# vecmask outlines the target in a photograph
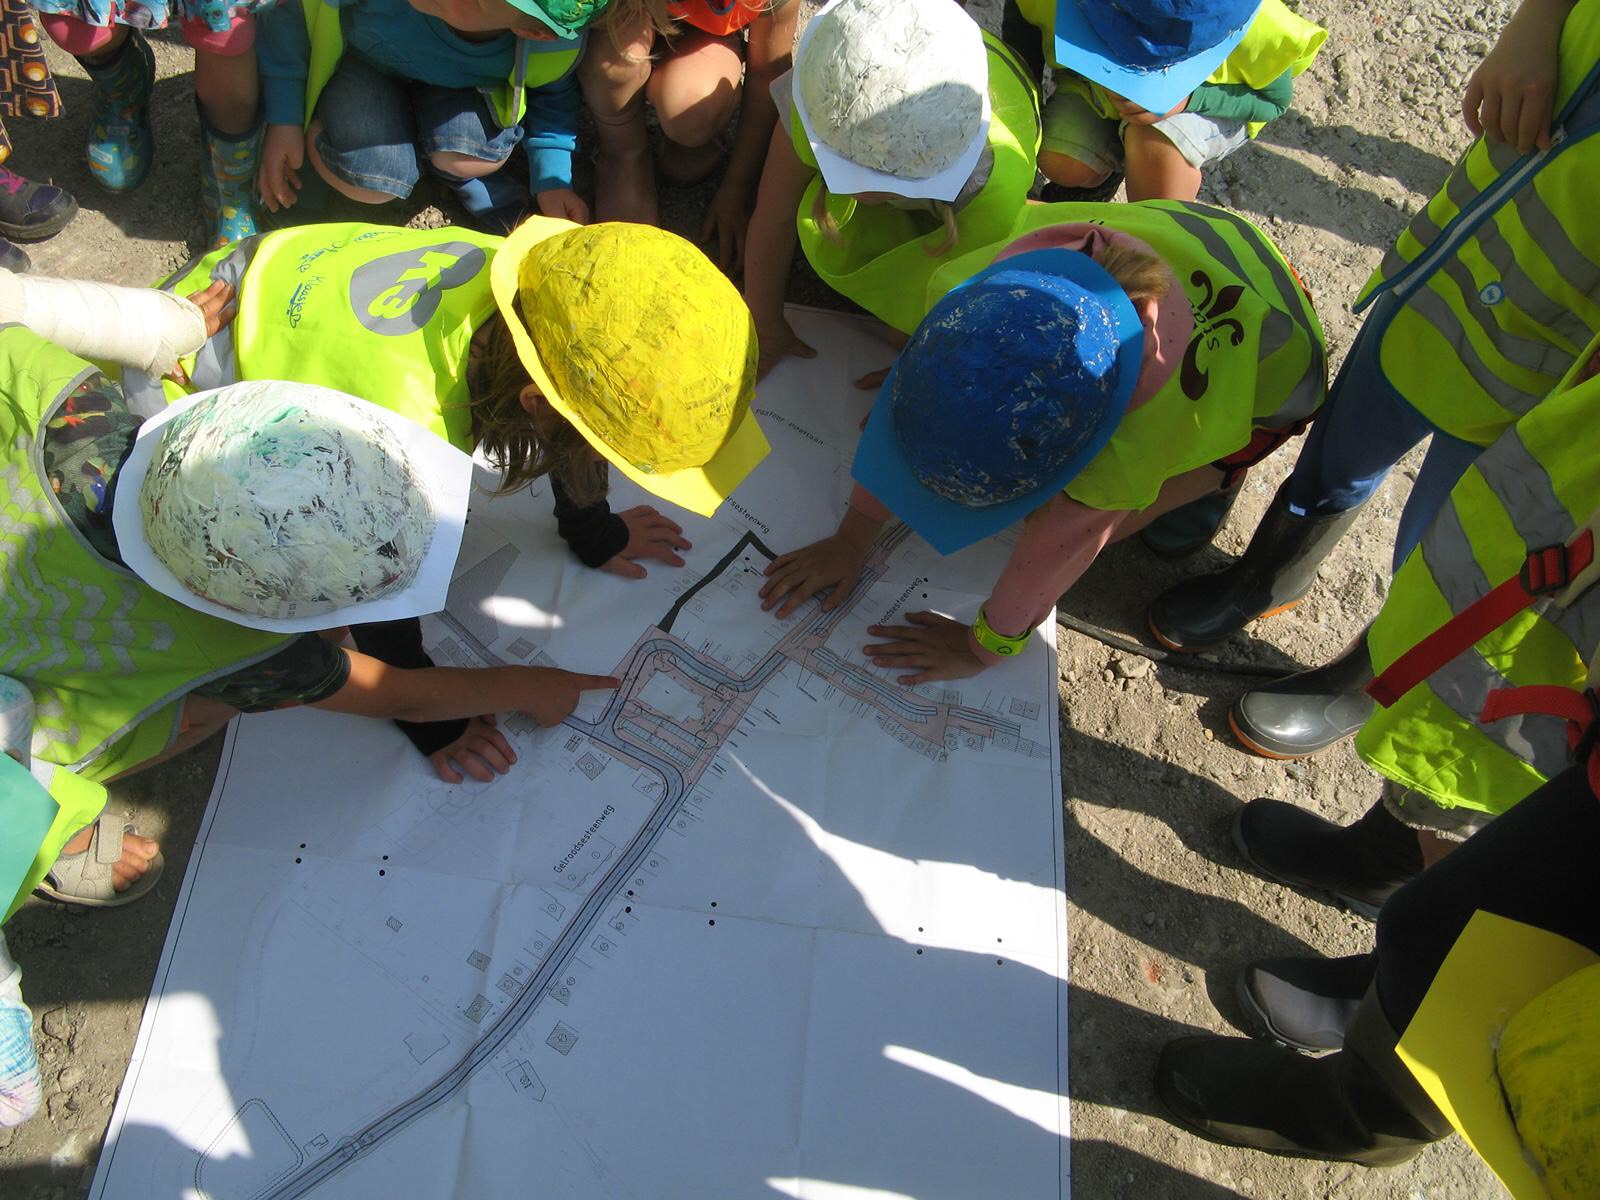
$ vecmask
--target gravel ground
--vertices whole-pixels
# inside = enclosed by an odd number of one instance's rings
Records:
[[[1288,767],[1243,755],[1231,742],[1225,715],[1243,680],[1145,660],[1064,631],[1060,653],[1065,810],[1072,940],[1071,1065],[1074,1183],[1078,1197],[1220,1197],[1415,1200],[1504,1195],[1490,1174],[1457,1139],[1430,1148],[1410,1165],[1385,1171],[1297,1162],[1213,1146],[1177,1130],[1161,1117],[1150,1082],[1156,1053],[1168,1038],[1201,1030],[1235,1032],[1242,1026],[1232,984],[1241,965],[1264,954],[1347,954],[1370,948],[1371,924],[1249,874],[1228,841],[1227,824],[1241,802],[1262,794],[1295,801],[1346,822],[1374,800],[1377,784],[1347,747]],[[1314,294],[1337,363],[1356,329],[1348,307],[1387,243],[1437,186],[1468,139],[1456,111],[1467,76],[1513,8],[1506,0],[1457,7],[1424,0],[1300,0],[1299,9],[1332,31],[1318,64],[1298,85],[1294,110],[1209,176],[1201,197],[1247,214],[1275,236]],[[0,1131],[0,1195],[9,1200],[69,1200],[87,1189],[220,748],[216,741],[114,790],[112,803],[165,843],[170,873],[149,899],[128,909],[90,916],[32,900],[7,929],[37,1015],[48,1109],[19,1131]],[[135,194],[113,198],[93,189],[79,155],[89,116],[89,89],[75,63],[57,62],[67,115],[55,123],[13,121],[17,169],[73,189],[84,209],[69,230],[32,250],[38,270],[138,284],[152,280],[191,257],[204,234],[197,195],[198,143],[185,48],[161,37],[155,115],[159,152],[150,180]],[[1410,459],[1374,499],[1307,602],[1224,646],[1221,656],[1267,664],[1314,665],[1334,655],[1376,610],[1386,592],[1394,525],[1416,467]],[[1140,641],[1148,600],[1182,575],[1212,569],[1239,552],[1295,454],[1291,447],[1256,470],[1217,545],[1180,564],[1162,563],[1134,544],[1110,551],[1066,601],[1067,611]],[[710,189],[663,194],[669,222],[692,235]],[[393,218],[442,224],[439,194],[426,189]],[[790,295],[813,304],[831,300],[799,269]],[[973,12],[997,28],[995,0],[973,0]]]

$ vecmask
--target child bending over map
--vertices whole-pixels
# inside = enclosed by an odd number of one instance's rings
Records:
[[[1127,536],[1160,514],[1232,485],[1244,470],[1302,428],[1325,397],[1325,352],[1320,324],[1294,274],[1266,237],[1241,217],[1200,205],[1159,202],[1112,207],[1087,204],[1032,205],[1019,216],[1008,239],[952,261],[930,288],[930,309],[883,383],[855,458],[856,489],[836,534],[772,562],[762,604],[784,616],[821,591],[828,609],[848,595],[883,523],[895,514],[945,554],[1021,521],[1022,533],[994,591],[970,625],[930,612],[909,613],[907,626],[873,627],[865,654],[909,684],[967,677],[1024,649],[1033,630],[1108,543]]]

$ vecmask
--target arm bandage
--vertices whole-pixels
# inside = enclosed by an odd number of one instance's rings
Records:
[[[113,362],[157,376],[170,372],[181,357],[197,352],[207,338],[205,316],[196,304],[167,292],[69,279],[20,275],[0,270],[0,323],[18,323],[61,347],[87,358]]]

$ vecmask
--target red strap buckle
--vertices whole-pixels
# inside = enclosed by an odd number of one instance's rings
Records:
[[[1554,543],[1536,549],[1530,552],[1521,569],[1519,577],[1523,588],[1532,596],[1551,595],[1565,588],[1572,580],[1574,576],[1569,559],[1568,547],[1561,543]]]

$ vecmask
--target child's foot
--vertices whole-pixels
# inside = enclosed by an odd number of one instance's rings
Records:
[[[724,138],[718,137],[701,146],[690,147],[663,139],[657,164],[662,176],[674,187],[691,187],[701,182],[716,170],[725,156],[728,144]]]
[[[8,238],[39,239],[50,237],[66,226],[76,214],[78,206],[74,198],[62,188],[32,181],[0,165],[0,233]]]
[[[116,836],[116,824],[102,817],[69,840],[40,890],[56,899],[71,903],[105,904],[118,902],[131,890],[143,891],[146,877],[160,860],[159,846],[154,840],[129,831],[122,831],[120,845],[103,849],[98,838]],[[116,852],[120,847],[120,855],[112,860],[108,851]]]
[[[601,153],[595,159],[595,216],[597,221],[621,221],[653,225],[658,223],[659,215],[656,186],[656,163],[648,148],[624,155]]]
[[[106,63],[80,60],[96,91],[94,119],[86,149],[86,158],[94,181],[112,192],[135,189],[148,172],[153,152],[153,134],[149,119],[148,105],[155,77],[154,55],[146,41],[135,29]]]

